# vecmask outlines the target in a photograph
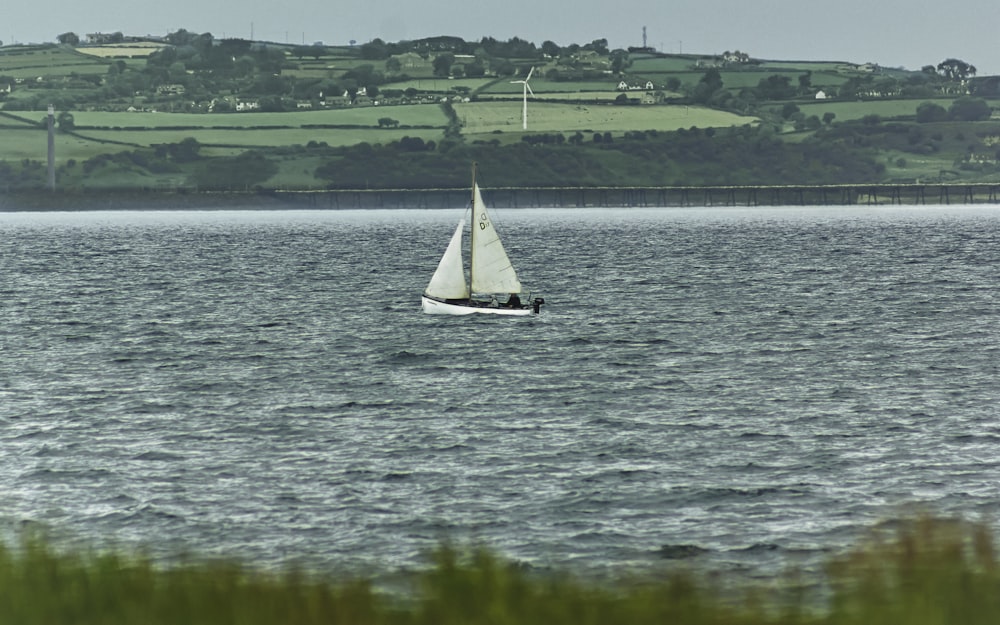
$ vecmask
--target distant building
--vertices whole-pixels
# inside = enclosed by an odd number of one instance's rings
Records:
[[[618,84],[617,89],[620,91],[652,90],[655,88],[651,80],[644,83],[629,83],[622,79]]]
[[[749,54],[737,50],[733,52],[727,51],[723,53],[723,59],[726,63],[735,64],[745,64],[751,61]]]
[[[185,85],[180,84],[165,84],[157,87],[157,93],[160,95],[183,95],[186,91]]]
[[[399,61],[401,69],[411,69],[423,67],[427,65],[427,60],[417,53],[411,52],[406,52],[392,57]]]
[[[819,90],[815,95],[815,99],[819,100],[823,100],[827,99],[827,95],[823,90]]]
[[[86,39],[89,44],[101,45],[121,43],[125,40],[124,35],[120,32],[113,33],[91,33],[86,35]]]

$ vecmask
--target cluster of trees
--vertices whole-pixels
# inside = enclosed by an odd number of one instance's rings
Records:
[[[589,51],[602,56],[607,56],[610,52],[607,39],[597,39],[588,44],[571,44],[563,47],[547,39],[539,48],[533,43],[516,37],[503,41],[490,37],[483,37],[479,41],[469,42],[457,37],[441,36],[416,40],[388,43],[378,38],[360,46],[361,59],[374,60],[385,60],[392,56],[412,52],[424,55],[436,56],[445,53],[468,55],[486,55],[493,58],[538,59],[545,57],[555,58],[563,56],[571,56],[583,51]]]
[[[156,145],[151,149],[142,149],[97,155],[84,161],[79,168],[84,176],[93,177],[106,168],[121,170],[145,171],[155,174],[170,173],[184,176],[188,185],[201,190],[233,190],[244,191],[261,185],[278,172],[278,165],[261,152],[252,150],[233,157],[203,158],[200,154],[200,145],[194,138],[188,138],[176,143]],[[69,161],[62,172],[76,168],[76,161]],[[0,179],[4,173],[0,162]]]
[[[962,81],[976,74],[977,70],[974,66],[959,59],[950,58],[943,61],[936,66],[924,66],[922,69],[923,73],[932,74],[936,72],[948,80],[958,81]]]
[[[917,106],[916,117],[917,122],[924,123],[947,121],[985,121],[991,118],[992,110],[984,98],[964,97],[956,100],[946,109],[941,105],[931,102],[924,102]]]
[[[488,142],[476,144],[453,144],[415,153],[407,151],[403,144],[365,145],[330,150],[331,158],[314,173],[332,188],[353,188],[360,179],[373,186],[424,188],[438,186],[453,187],[465,184],[464,173],[470,160],[476,160],[498,178],[513,186],[589,186],[606,184],[609,179],[621,185],[775,184],[858,182],[878,180],[885,170],[866,148],[844,141],[826,142],[815,140],[791,143],[781,141],[768,128],[746,127],[722,130],[691,129],[674,132],[636,131],[615,139],[596,132],[588,142],[584,137],[563,139],[551,133],[531,134],[519,143],[504,145]]]
[[[19,162],[11,163],[4,161],[0,161],[0,190],[36,189],[44,188],[47,183],[47,169],[40,161],[25,159]]]

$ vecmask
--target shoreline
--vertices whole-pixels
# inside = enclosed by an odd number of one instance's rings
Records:
[[[718,186],[708,187],[539,187],[533,188],[497,187],[486,189],[488,205],[503,208],[601,208],[802,206],[1000,204],[1000,183],[939,183],[919,184],[865,183],[845,185]],[[148,190],[56,191],[43,190],[0,192],[0,212],[189,209],[252,209],[271,210],[294,209],[400,209],[461,208],[468,205],[469,189],[443,189],[388,189],[274,190],[209,192]]]

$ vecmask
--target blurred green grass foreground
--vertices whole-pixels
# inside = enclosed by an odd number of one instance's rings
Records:
[[[120,624],[237,624],[536,625],[718,624],[971,625],[1000,623],[1000,580],[993,533],[986,524],[921,517],[894,525],[889,535],[879,533],[829,562],[822,579],[806,591],[792,578],[762,587],[721,588],[708,576],[689,573],[624,579],[616,583],[585,581],[566,573],[531,573],[482,549],[438,548],[428,569],[405,578],[409,591],[400,594],[380,592],[370,580],[337,580],[293,570],[264,573],[233,562],[190,562],[162,568],[144,557],[56,549],[46,540],[28,536],[15,545],[0,546],[0,624],[35,625]]]

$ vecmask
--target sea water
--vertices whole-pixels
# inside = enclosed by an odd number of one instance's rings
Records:
[[[446,541],[483,544],[527,566],[616,573],[683,563],[769,575],[792,562],[814,568],[875,525],[915,509],[992,521],[1000,510],[1000,290],[1000,208],[954,207],[876,207],[503,210],[494,215],[524,285],[547,302],[536,318],[444,317],[421,315],[418,300],[460,216],[458,211],[267,211],[0,213],[0,520],[10,532],[27,525],[94,544],[141,548],[161,557],[183,553],[236,558],[264,568],[295,562],[327,570],[366,574],[423,566],[428,551]]]

